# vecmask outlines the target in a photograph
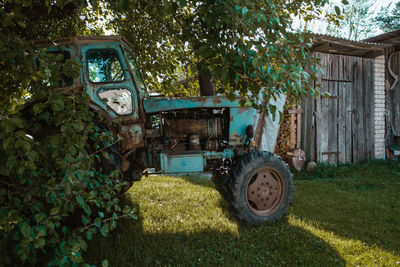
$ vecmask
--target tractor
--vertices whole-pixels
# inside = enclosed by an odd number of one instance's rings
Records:
[[[101,113],[106,122],[102,122],[100,126],[122,139],[110,150],[110,156],[106,164],[121,170],[124,180],[133,181],[141,178],[145,170],[152,169],[154,173],[174,175],[178,174],[211,172],[213,181],[220,192],[229,203],[235,216],[247,225],[256,225],[266,222],[274,222],[280,220],[287,212],[291,201],[293,189],[292,175],[288,167],[279,157],[268,151],[262,151],[265,143],[274,144],[277,137],[264,138],[270,129],[265,125],[265,114],[260,114],[253,108],[239,106],[240,97],[232,101],[226,97],[212,95],[187,98],[169,98],[151,95],[147,90],[134,56],[132,46],[121,36],[100,36],[98,37],[81,37],[63,38],[55,41],[56,46],[46,47],[47,53],[62,53],[66,58],[76,59],[82,66],[79,78],[70,79],[66,78],[62,80],[62,87],[77,90],[85,90],[90,98],[90,108],[97,112]],[[48,46],[48,41],[39,42],[38,46]],[[120,120],[119,126],[113,126],[114,120]]]

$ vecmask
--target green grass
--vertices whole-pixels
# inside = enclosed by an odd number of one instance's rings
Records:
[[[353,265],[370,266],[400,266],[400,163],[375,161],[357,165],[346,165],[339,167],[320,166],[311,173],[296,173],[295,184],[296,189],[291,210],[286,219],[276,224],[249,228],[239,223],[229,212],[229,207],[214,188],[211,182],[188,177],[184,178],[153,176],[145,177],[127,192],[127,200],[139,208],[139,221],[122,221],[114,232],[107,238],[99,237],[89,244],[88,259],[89,263],[98,264],[105,258],[113,266],[174,265],[213,265],[256,266],[264,265],[331,266]]]

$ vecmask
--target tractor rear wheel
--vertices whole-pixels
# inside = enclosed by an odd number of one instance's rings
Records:
[[[228,198],[235,215],[242,221],[249,225],[255,225],[267,222],[275,222],[281,219],[287,213],[291,202],[293,190],[293,181],[291,172],[285,163],[273,153],[256,151],[239,158],[233,168],[231,174],[231,179],[228,185],[229,196]]]

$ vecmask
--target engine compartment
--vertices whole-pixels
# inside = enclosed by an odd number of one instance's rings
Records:
[[[202,108],[204,109],[165,111],[151,116],[152,130],[147,134],[148,140],[152,145],[153,151],[157,152],[162,150],[166,150],[170,152],[177,152],[201,150],[205,150],[220,151],[229,146],[228,144],[229,138],[228,134],[229,130],[229,108]]]

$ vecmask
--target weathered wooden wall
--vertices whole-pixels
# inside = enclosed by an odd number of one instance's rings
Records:
[[[373,104],[373,59],[349,56],[320,53],[313,54],[321,59],[321,68],[324,70],[317,75],[319,81],[314,81],[312,85],[321,84],[321,91],[329,92],[331,96],[327,98],[320,96],[315,98],[311,96],[306,99],[303,104],[304,112],[304,119],[302,122],[302,148],[306,152],[307,158],[312,161],[323,162],[333,164],[355,162],[374,157],[373,140],[372,114]]]
[[[396,75],[400,75],[400,53],[395,53],[391,59],[388,63],[388,57],[395,51],[395,47],[385,48],[385,58],[386,66],[385,70],[386,84],[385,86],[387,90],[387,109],[390,113],[390,123],[393,128],[396,135],[400,135],[400,79],[392,90],[388,91],[388,90],[394,82],[394,78],[389,74],[388,68],[388,64],[390,64],[392,70]],[[388,132],[390,140],[393,138],[393,132]],[[392,142],[392,140],[389,141]]]

